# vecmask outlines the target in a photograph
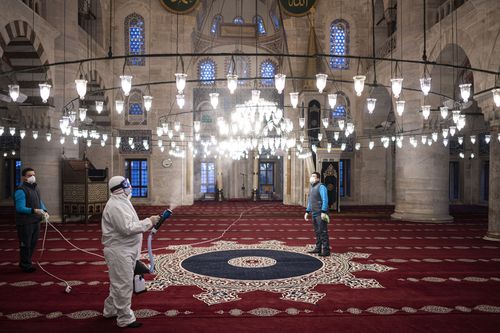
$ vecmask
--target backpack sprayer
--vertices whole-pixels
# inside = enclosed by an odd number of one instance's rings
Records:
[[[151,230],[147,240],[148,246],[148,252],[150,264],[149,263],[149,268],[143,263],[137,259],[134,271],[134,278],[133,282],[134,286],[134,292],[138,294],[146,291],[144,276],[144,274],[148,273],[153,274],[155,270],[155,263],[153,253],[152,245],[152,241],[153,237],[159,229],[165,220],[169,218],[173,213],[170,209],[167,209],[160,215],[160,219],[154,226]]]

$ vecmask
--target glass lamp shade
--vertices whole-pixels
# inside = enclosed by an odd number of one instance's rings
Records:
[[[473,144],[477,143],[476,142],[476,136],[475,135],[471,135],[470,138],[470,142]]]
[[[128,140],[128,145],[131,146],[134,142],[132,137],[129,137]]]
[[[19,132],[20,134],[21,139],[25,139],[24,138],[26,135],[26,130],[21,129]]]
[[[16,132],[16,128],[14,127],[10,127],[9,130],[9,134],[10,132],[11,136],[14,136]]]
[[[19,85],[15,84],[11,84],[13,85],[8,85],[9,89],[9,95],[14,103],[15,102],[16,102],[18,98],[20,93],[20,89]]]
[[[211,104],[214,109],[217,108],[219,100],[219,93],[210,93],[209,95]]]
[[[325,129],[327,129],[329,125],[329,118],[327,117],[323,118],[322,117],[322,122]]]
[[[432,140],[435,142],[437,142],[438,138],[438,134],[437,132],[433,132],[432,135]]]
[[[260,97],[260,92],[261,94],[260,90],[255,89],[251,91],[252,97],[251,99],[253,104],[258,104]]]
[[[369,114],[372,114],[375,108],[376,104],[376,98],[367,98],[367,107]]]
[[[115,109],[118,114],[121,114],[123,112],[124,108],[124,101],[122,100],[116,100],[115,103]]]
[[[156,133],[158,137],[161,137],[163,134],[163,128],[160,126],[159,125],[156,129]]]
[[[496,106],[496,107],[500,107],[500,89],[493,89],[492,91],[494,102]]]
[[[460,152],[459,155],[460,158],[464,159],[465,158],[465,154],[462,152]]]
[[[123,92],[125,96],[128,96],[131,90],[132,86],[132,76],[130,75],[122,75],[120,76],[121,82],[121,87]]]
[[[102,139],[106,142],[108,138],[108,134],[104,133],[102,135]]]
[[[345,151],[346,147],[346,143],[342,143],[341,146],[341,151]]]
[[[280,73],[275,75],[275,86],[278,92],[278,94],[281,94],[283,91],[285,87],[286,77],[286,75]]]
[[[396,110],[398,115],[401,116],[403,115],[405,106],[405,101],[401,100],[400,101],[396,101]]]
[[[101,147],[104,147],[106,143],[104,142],[106,141],[102,140],[100,141]]]
[[[356,143],[355,144],[355,150],[360,150],[361,146],[362,145],[358,142]]]
[[[322,133],[318,133],[318,141],[322,141],[323,135]]]
[[[461,146],[463,143],[463,136],[459,136],[458,138],[458,142]]]
[[[427,142],[427,137],[426,135],[422,135],[421,137],[421,141],[424,146]]]
[[[185,98],[183,94],[179,94],[175,96],[177,97],[176,98],[177,104],[181,110],[184,107],[185,103]]]
[[[453,110],[452,113],[452,119],[455,124],[457,124],[459,120],[460,116],[460,110]]]
[[[299,126],[301,129],[304,128],[305,124],[305,119],[306,118],[303,117],[299,118]]]
[[[103,101],[95,101],[95,105],[97,113],[99,114],[103,111],[103,107],[104,103]]]
[[[464,102],[467,102],[470,96],[471,92],[471,88],[472,84],[468,83],[467,84],[463,84],[459,85],[460,90],[461,94],[461,96]]]
[[[372,150],[373,149],[375,144],[374,141],[370,141],[369,144],[369,149]]]
[[[443,140],[443,144],[446,148],[447,147],[449,140],[446,138],[444,138]]]
[[[47,103],[48,99],[50,96],[51,85],[47,83],[42,83],[44,84],[39,84],[40,91],[40,95],[43,103]]]
[[[201,126],[201,122],[199,121],[194,121],[194,130],[197,134],[200,130]]]
[[[343,120],[338,120],[338,125],[340,129],[340,130],[344,130],[345,125],[345,121]]]
[[[0,136],[3,135],[4,131],[4,127],[2,126],[0,126]]]
[[[116,148],[119,148],[121,143],[121,137],[116,137],[115,144]]]
[[[184,90],[186,86],[187,74],[183,73],[175,73],[176,83],[176,87],[178,91],[178,94],[183,94],[183,90]]]
[[[65,137],[63,136],[61,136],[59,142],[60,140],[60,144],[63,145],[65,142]]]
[[[338,141],[340,134],[340,132],[336,131],[334,133],[334,140],[337,141]]]
[[[228,74],[227,77],[227,86],[230,92],[230,94],[233,94],[237,88],[238,75],[234,74]]]
[[[443,130],[442,128],[442,134],[443,138],[447,138],[449,133],[449,129],[448,128],[444,128]]]
[[[37,130],[33,130],[32,132],[32,136],[35,141],[38,137],[38,132]]]
[[[179,136],[180,140],[183,141],[184,141],[185,137],[185,136],[184,132],[181,132]]]
[[[195,139],[196,141],[200,141],[201,137],[200,133],[195,133]]]
[[[430,105],[423,105],[422,108],[422,114],[425,120],[427,120],[428,119],[430,115],[430,111],[431,107]]]
[[[450,136],[452,136],[452,137],[456,134],[456,130],[457,130],[456,126],[450,126],[449,131]]]
[[[87,80],[83,79],[76,79],[75,82],[77,92],[80,98],[81,99],[83,100],[86,94],[87,90]]]
[[[346,126],[346,132],[350,134],[352,134],[354,131],[354,124],[352,122],[348,122]]]
[[[442,119],[446,119],[448,116],[448,107],[444,106],[442,107],[440,107],[440,112]]]
[[[328,100],[330,108],[334,108],[337,102],[337,94],[335,93],[331,94],[328,94]]]
[[[170,140],[171,139],[172,139],[174,134],[173,131],[174,130],[168,130],[167,134]]]
[[[79,108],[79,118],[82,123],[85,120],[87,112],[87,109],[85,108]]]
[[[297,92],[292,92],[288,95],[290,95],[290,102],[292,106],[294,109],[297,108],[298,103],[299,99],[299,93]]]
[[[72,124],[76,121],[76,117],[77,115],[76,111],[73,111],[69,112],[69,119]]]
[[[176,121],[174,124],[174,130],[177,132],[179,132],[181,125],[179,121]]]
[[[302,144],[303,143],[305,139],[304,136],[305,135],[300,135],[299,140]]]
[[[362,93],[364,88],[364,83],[366,79],[366,76],[362,75],[357,75],[353,77],[354,83],[354,87],[357,96],[361,96]]]
[[[331,143],[327,143],[327,152],[330,153],[332,148],[332,144]]]
[[[46,132],[46,138],[47,142],[50,142],[51,140],[52,135],[51,134],[49,131],[47,134]]]
[[[87,147],[91,147],[92,142],[93,141],[89,139],[85,142],[87,142]]]
[[[500,133],[498,133],[497,135],[497,139],[500,143]]]
[[[320,74],[316,74],[316,86],[320,94],[321,93],[322,93],[326,86],[328,75],[327,74],[319,73]]]
[[[143,96],[144,107],[147,112],[149,112],[150,111],[152,107],[153,97],[148,95],[144,95],[146,96]]]
[[[457,127],[459,131],[463,129],[465,127],[466,123],[466,116],[464,115],[460,115],[457,123]]]
[[[485,140],[486,144],[489,144],[491,140],[491,136],[490,134],[486,134],[485,136]]]
[[[78,137],[77,136],[73,136],[73,140],[72,140],[74,145],[76,145],[78,142]]]
[[[423,92],[424,96],[427,96],[429,93],[431,89],[431,77],[423,77],[425,78],[421,78],[420,81],[421,91]]]
[[[400,94],[402,90],[402,86],[403,78],[394,78],[390,80],[391,82],[391,86],[393,94],[395,99],[399,98]]]

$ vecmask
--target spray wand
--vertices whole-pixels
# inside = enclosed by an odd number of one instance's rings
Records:
[[[151,230],[151,231],[148,237],[148,252],[150,263],[149,271],[151,274],[154,273],[154,268],[155,264],[154,257],[152,251],[152,241],[153,237],[159,229],[165,220],[169,218],[173,213],[170,209],[166,209],[160,216],[160,219]]]

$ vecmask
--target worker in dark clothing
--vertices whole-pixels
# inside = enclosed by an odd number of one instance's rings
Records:
[[[35,250],[37,241],[39,236],[40,224],[44,216],[48,219],[47,209],[41,198],[40,192],[36,183],[35,172],[32,168],[26,168],[22,170],[22,184],[16,188],[14,195],[16,213],[15,217],[18,236],[20,244],[20,258],[19,265],[22,271],[29,273],[36,271],[32,263],[32,257]]]

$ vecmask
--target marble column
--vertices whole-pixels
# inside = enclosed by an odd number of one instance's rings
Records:
[[[257,153],[254,154],[253,165],[253,178],[252,193],[252,197],[253,201],[257,201],[258,187],[259,186],[258,182],[259,162],[258,158],[256,158],[255,157],[257,157]]]
[[[500,119],[497,119],[491,122],[490,133],[491,137],[490,146],[489,175],[489,191],[488,214],[488,232],[484,238],[485,240],[500,241],[500,143],[498,139],[498,136],[500,132]]]
[[[395,211],[391,217],[395,219],[413,222],[452,222],[453,218],[449,214],[449,148],[444,146],[440,135],[438,141],[429,146],[420,144],[420,134],[415,136],[419,143],[416,148],[410,145],[408,134],[404,139],[403,148],[396,148],[395,185],[396,194],[395,201]],[[420,99],[406,100],[406,105],[403,125],[406,130],[422,128],[422,116],[420,112],[421,104]]]
[[[223,185],[222,168],[221,157],[218,157],[216,161],[217,165],[217,195],[218,201],[222,201],[223,199]]]

